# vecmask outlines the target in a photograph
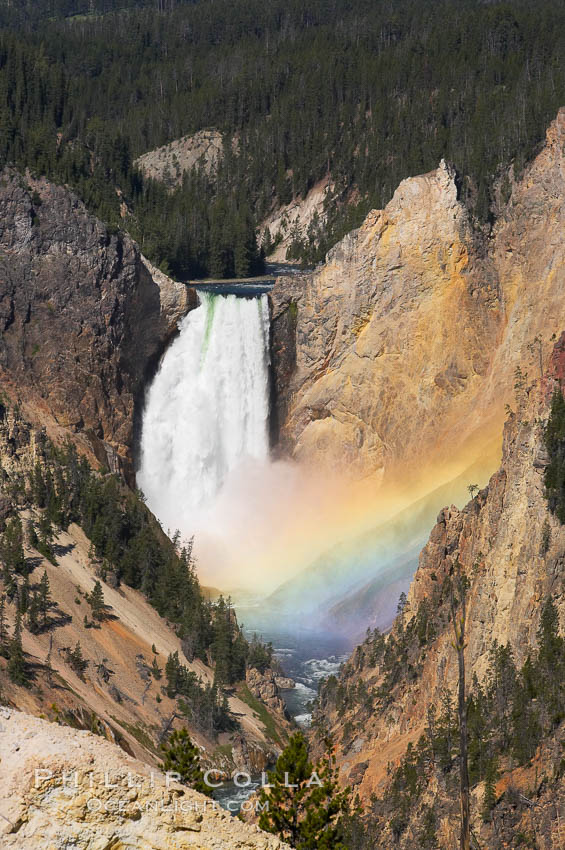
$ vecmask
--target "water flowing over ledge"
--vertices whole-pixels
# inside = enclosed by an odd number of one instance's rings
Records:
[[[187,513],[204,508],[213,500],[230,474],[246,459],[267,460],[269,453],[269,308],[266,294],[251,298],[200,292],[200,307],[189,313],[181,323],[179,335],[167,351],[147,395],[141,439],[141,461],[137,482],[147,498],[147,503],[167,529],[186,528]]]

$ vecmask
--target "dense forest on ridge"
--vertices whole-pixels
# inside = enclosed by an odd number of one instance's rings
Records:
[[[327,201],[329,218],[324,230],[314,221],[312,234],[296,234],[295,241],[304,261],[316,261],[372,207],[383,207],[402,178],[435,168],[442,155],[454,163],[462,177],[461,191],[477,222],[486,223],[492,213],[493,183],[513,160],[518,172],[543,138],[545,128],[565,100],[565,2],[449,0],[311,0],[307,5],[297,0],[197,0],[192,2],[113,0],[40,0],[24,4],[0,2],[0,160],[72,185],[96,213],[110,223],[130,230],[150,257],[179,276],[248,274],[259,269],[261,259],[255,236],[257,225],[273,207],[304,193],[329,174],[334,188]],[[224,134],[224,158],[216,176],[194,170],[174,192],[141,177],[132,164],[136,156],[171,140],[211,126]]]

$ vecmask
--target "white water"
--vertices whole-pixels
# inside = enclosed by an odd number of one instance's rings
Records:
[[[202,293],[200,306],[189,313],[181,323],[179,335],[167,350],[147,395],[141,438],[141,462],[136,481],[146,497],[148,505],[160,520],[165,529],[185,531],[194,527],[195,515],[211,504],[230,475],[248,459],[267,462],[269,451],[268,425],[269,405],[269,317],[267,295],[252,298]]]

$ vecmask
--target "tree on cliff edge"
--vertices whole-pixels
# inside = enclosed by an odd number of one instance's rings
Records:
[[[181,781],[203,794],[211,796],[211,788],[204,782],[204,775],[200,765],[200,754],[198,749],[192,742],[186,728],[172,732],[166,745],[162,745],[163,757],[162,770],[170,772],[176,772],[180,777]]]
[[[292,735],[289,743],[279,758],[274,770],[269,773],[269,785],[259,793],[261,803],[268,806],[260,815],[259,826],[268,832],[277,834],[297,850],[347,850],[344,842],[344,818],[350,811],[350,788],[339,790],[338,771],[329,747],[325,758],[314,766],[309,760],[306,741],[302,732]]]

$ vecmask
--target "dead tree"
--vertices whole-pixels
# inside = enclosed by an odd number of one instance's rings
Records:
[[[461,576],[460,565],[456,564],[457,586],[460,598],[460,608],[458,612],[453,582],[451,584],[451,604],[452,624],[454,632],[454,647],[457,653],[458,661],[458,706],[460,765],[460,807],[461,817],[460,850],[470,850],[470,795],[468,765],[468,745],[465,670],[465,660],[466,590],[466,578]]]

